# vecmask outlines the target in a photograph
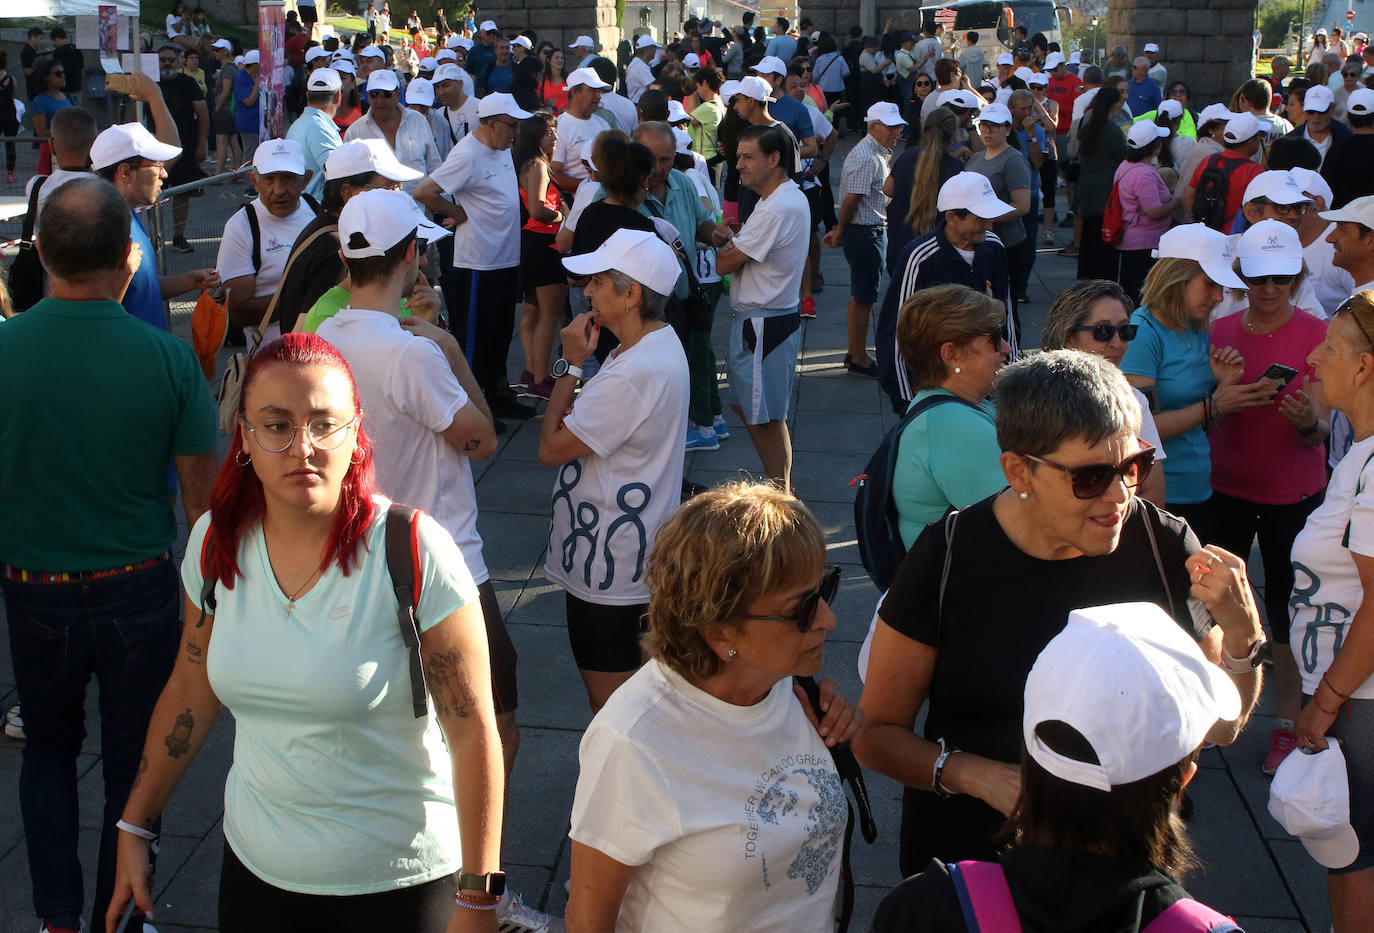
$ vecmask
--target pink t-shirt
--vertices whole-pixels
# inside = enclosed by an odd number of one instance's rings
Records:
[[[1210,440],[1212,463],[1212,484],[1214,491],[1262,504],[1291,504],[1320,491],[1326,482],[1324,445],[1303,446],[1293,425],[1279,412],[1278,403],[1285,395],[1302,388],[1302,377],[1315,378],[1313,369],[1306,362],[1309,353],[1325,338],[1326,322],[1298,309],[1286,324],[1268,334],[1254,335],[1243,327],[1244,310],[1215,320],[1210,328],[1212,347],[1234,347],[1245,361],[1241,384],[1254,383],[1273,362],[1296,368],[1300,374],[1282,390],[1268,406],[1235,412],[1222,417]]]
[[[1169,215],[1153,220],[1145,212],[1159,207],[1171,198],[1170,191],[1156,170],[1148,162],[1132,163],[1123,161],[1116,170],[1114,177],[1123,209],[1124,231],[1118,248],[1122,250],[1154,249],[1158,247],[1161,235],[1169,229],[1172,219]]]

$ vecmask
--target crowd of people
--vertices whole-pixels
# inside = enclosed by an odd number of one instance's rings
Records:
[[[646,30],[610,51],[583,35],[564,48],[484,22],[410,21],[396,46],[388,6],[369,7],[368,31],[345,43],[304,5],[288,27],[289,129],[259,140],[262,59],[198,28],[178,2],[158,53],[162,80],[130,79],[148,122],[98,127],[81,106],[53,107],[43,121],[52,167],[30,183],[32,239],[14,263],[0,345],[0,573],[20,701],[5,729],[25,741],[19,793],[40,930],[146,930],[162,814],[224,707],[235,716],[235,758],[226,780],[220,930],[747,930],[830,931],[847,923],[848,781],[865,766],[903,783],[899,885],[878,907],[873,930],[1145,929],[1159,918],[1219,930],[1229,921],[1187,897],[1186,791],[1204,743],[1232,744],[1248,723],[1270,660],[1277,722],[1260,768],[1275,777],[1270,809],[1325,868],[1338,933],[1362,929],[1374,911],[1374,738],[1361,719],[1374,692],[1374,623],[1362,623],[1374,440],[1374,176],[1363,170],[1363,137],[1374,135],[1374,90],[1314,62],[1302,78],[1256,78],[1199,113],[1152,43],[1095,64],[1020,29],[1008,44],[939,28],[837,39],[779,17],[771,31],[691,19],[668,45]],[[518,657],[483,556],[472,462],[490,457],[512,421],[538,418],[538,462],[553,469],[544,577],[561,588],[571,653],[594,717],[579,746],[566,921],[528,908],[500,870],[506,788],[518,780]],[[888,535],[855,521],[860,542],[891,549],[861,666],[862,696],[845,699],[821,673],[839,580],[815,516],[795,495],[789,421],[805,321],[817,315],[821,250],[840,249],[849,268],[844,370],[879,382],[902,419],[886,439]],[[162,276],[140,214],[169,185],[199,178],[214,152],[218,168],[244,163],[255,195],[226,221],[213,266]],[[96,888],[83,898],[76,791],[85,686],[99,680],[104,791]],[[228,343],[241,345],[212,400],[204,356],[166,332],[168,298],[222,291]],[[1042,336],[1022,332],[1036,248],[1072,227],[1079,280],[1054,297]],[[703,490],[683,480],[689,453],[720,448],[735,427],[749,436],[762,478]],[[60,102],[69,72],[37,64],[33,85]],[[192,253],[181,195],[170,249]],[[1266,586],[1257,599],[1246,565],[1256,539]],[[177,581],[175,499],[190,530]],[[67,403],[86,414],[78,426],[51,416]],[[711,336],[728,295],[728,338]],[[832,173],[839,137],[856,137]]]

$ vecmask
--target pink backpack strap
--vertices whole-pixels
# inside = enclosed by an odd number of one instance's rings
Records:
[[[1238,933],[1241,929],[1231,918],[1191,898],[1185,898],[1176,902],[1162,912],[1144,929],[1144,933]]]
[[[963,861],[948,866],[964,916],[966,926],[970,933],[1021,933],[1021,924],[1002,867],[996,863],[975,861]]]

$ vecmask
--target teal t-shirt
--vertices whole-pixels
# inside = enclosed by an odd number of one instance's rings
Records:
[[[0,562],[39,572],[71,572],[106,569],[142,562],[174,546],[177,525],[168,493],[168,461],[174,456],[200,454],[214,449],[218,439],[216,411],[197,358],[187,343],[134,317],[116,301],[72,301],[48,298],[7,322],[0,332],[0,521]]]
[[[1130,344],[1121,365],[1122,373],[1154,379],[1155,403],[1159,412],[1179,410],[1199,402],[1217,388],[1209,364],[1210,346],[1208,333],[1191,328],[1180,334],[1164,326],[1144,307],[1133,312],[1131,321],[1139,326],[1136,337]],[[1194,504],[1206,501],[1211,495],[1211,463],[1209,440],[1201,425],[1163,441],[1167,459],[1163,461],[1169,501],[1181,504]]]
[[[892,495],[899,514],[899,530],[905,546],[910,549],[923,528],[938,519],[952,506],[961,509],[993,494],[1008,485],[1000,464],[1000,449],[997,443],[993,403],[984,401],[977,410],[956,402],[937,405],[916,418],[900,435],[894,469]],[[927,397],[938,394],[953,395],[944,389],[923,389],[917,393],[908,409]]]

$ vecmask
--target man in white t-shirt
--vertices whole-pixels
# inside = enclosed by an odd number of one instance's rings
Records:
[[[808,251],[810,210],[805,196],[789,178],[786,164],[791,144],[787,134],[770,125],[751,125],[739,133],[737,161],[742,183],[756,192],[760,199],[744,226],[717,255],[718,272],[733,275],[730,300],[735,314],[730,333],[729,363],[733,408],[745,425],[767,476],[784,489],[789,488],[792,454],[786,418],[793,387],[801,335],[798,302],[800,282]]]
[[[227,291],[227,307],[230,325],[242,327],[247,338],[259,324],[282,277],[291,248],[300,233],[316,216],[315,208],[302,195],[310,177],[300,143],[286,139],[275,139],[262,142],[254,152],[251,180],[258,196],[230,217],[225,226],[216,262],[217,271]],[[270,320],[262,338],[269,341],[279,335],[279,326]]]
[[[436,101],[429,115],[437,149],[441,160],[446,158],[454,146],[468,134],[477,122],[477,99],[473,94],[472,76],[453,62],[444,62],[437,67],[432,80]]]
[[[629,135],[638,124],[638,112],[635,104],[625,97],[612,90],[602,91],[599,114],[613,128],[617,128]],[[594,57],[590,66],[602,81],[614,86],[617,79],[616,65],[610,60],[603,57]]]
[[[1334,265],[1349,272],[1356,284],[1351,294],[1374,288],[1374,196],[1366,196],[1352,200],[1339,209],[1320,212],[1319,217],[1334,224],[1334,229],[1325,237],[1334,247]],[[1332,412],[1329,465],[1333,467],[1343,458],[1354,440],[1354,434],[1348,418],[1339,412]]]
[[[1318,172],[1296,166],[1289,173],[1307,198],[1314,203],[1302,217],[1297,229],[1302,243],[1307,274],[1304,280],[1311,282],[1322,316],[1329,319],[1340,304],[1355,291],[1355,280],[1348,271],[1337,267],[1334,262],[1334,246],[1327,238],[1334,228],[1333,224],[1321,218],[1319,213],[1330,208],[1333,198],[1332,188]],[[1316,309],[1303,309],[1317,313]]]
[[[626,88],[626,97],[636,105],[639,99],[654,79],[649,63],[660,47],[651,34],[645,34],[636,39],[634,56],[626,70],[625,80]]]
[[[590,68],[579,68],[566,77],[567,110],[557,117],[557,139],[552,157],[552,171],[554,179],[564,192],[574,194],[581,182],[586,179],[586,171],[581,161],[584,153],[590,155],[593,142],[598,135],[608,128],[605,122],[594,115],[599,107],[602,93],[611,87]]]
[[[568,47],[574,54],[569,58],[580,56],[577,66],[578,69],[588,67],[596,57],[594,40],[589,36],[581,35]]]
[[[453,269],[441,277],[450,326],[462,347],[495,418],[530,419],[536,409],[517,400],[510,388],[507,359],[513,333],[515,304],[523,299],[519,277],[520,251],[520,212],[519,183],[509,152],[519,122],[533,115],[519,108],[511,94],[494,92],[479,100],[476,127],[454,146],[442,165],[415,189],[414,198],[453,227]]]

